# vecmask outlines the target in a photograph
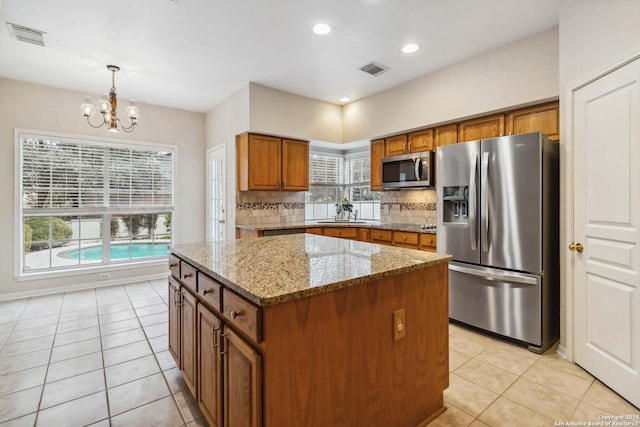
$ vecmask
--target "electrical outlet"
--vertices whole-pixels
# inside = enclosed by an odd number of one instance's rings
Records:
[[[111,274],[109,273],[99,273],[99,280],[106,280],[111,278]]]
[[[405,317],[405,309],[403,308],[393,312],[393,318],[394,342],[404,338],[406,330]]]

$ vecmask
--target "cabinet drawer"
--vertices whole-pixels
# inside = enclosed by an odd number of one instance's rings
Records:
[[[322,235],[323,233],[323,231],[321,227],[310,227],[312,228],[307,228],[305,229],[305,233],[311,234]]]
[[[173,254],[169,254],[168,260],[170,273],[174,278],[179,279],[180,277],[180,259],[174,255]]]
[[[335,237],[353,239],[357,238],[357,228],[350,228],[346,227],[342,228],[328,228],[330,227],[324,229],[324,236]]]
[[[373,229],[372,228],[370,236],[372,243],[379,243],[388,244],[392,243],[393,237],[393,233],[391,230]]]
[[[412,248],[418,248],[418,233],[411,232],[407,232],[395,231],[393,234],[393,245],[398,246]]]
[[[227,323],[235,327],[256,342],[260,342],[262,337],[261,328],[260,310],[258,308],[247,301],[226,289],[222,290],[223,315],[227,319]]]
[[[214,309],[220,312],[221,310],[221,285],[216,281],[198,271],[198,284],[199,294],[203,296],[204,301],[208,302]]]
[[[436,239],[436,235],[432,234],[421,234],[420,237],[420,249],[427,250],[435,251],[437,242]]]
[[[191,290],[192,292],[197,293],[197,269],[184,261],[181,261],[180,276],[180,280],[183,285]]]

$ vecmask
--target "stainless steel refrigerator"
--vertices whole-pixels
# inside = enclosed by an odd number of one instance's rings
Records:
[[[559,144],[551,142],[542,133],[530,133],[442,146],[437,149],[437,252],[453,255],[449,268],[449,314],[451,319],[525,343],[531,351],[539,353],[550,347],[559,337]]]

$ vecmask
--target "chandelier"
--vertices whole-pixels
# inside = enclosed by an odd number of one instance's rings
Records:
[[[97,103],[97,107],[92,104],[90,97],[85,97],[85,101],[81,106],[82,115],[87,119],[87,123],[94,128],[98,128],[105,126],[108,131],[113,132],[118,132],[122,130],[126,132],[132,132],[134,127],[138,123],[139,111],[132,100],[126,109],[126,113],[129,120],[129,125],[125,127],[117,116],[117,97],[115,85],[115,73],[120,70],[120,67],[113,65],[107,65],[107,69],[112,72],[112,86],[107,99],[103,96]],[[102,122],[96,125],[92,124],[90,119],[98,110],[102,116]]]

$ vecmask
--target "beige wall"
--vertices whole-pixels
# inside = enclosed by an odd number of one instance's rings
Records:
[[[640,54],[640,0],[573,0],[561,11],[559,19],[559,63],[561,140],[561,225],[561,269],[563,273],[561,295],[561,350],[565,352],[569,358],[573,358],[573,305],[574,301],[570,253],[566,249],[572,240],[571,231],[573,227],[571,215],[572,207],[573,169],[572,171],[573,142],[569,131],[572,127],[572,121],[570,116],[571,90],[621,61],[633,52]]]
[[[543,32],[432,73],[397,87],[346,105],[343,111],[343,142],[372,138],[478,115],[511,107],[529,104],[558,97],[558,27]]]
[[[37,293],[44,289],[56,289],[94,284],[108,284],[107,280],[98,283],[97,272],[86,274],[18,282],[14,276],[15,248],[20,243],[14,240],[14,193],[16,186],[14,179],[14,128],[20,128],[39,131],[105,138],[113,136],[102,129],[91,129],[80,114],[80,105],[88,94],[12,80],[0,78],[0,148],[3,154],[0,158],[0,198],[3,202],[0,211],[0,298],[17,293]],[[204,166],[203,156],[205,141],[204,114],[145,104],[140,104],[140,123],[132,134],[117,134],[117,139],[172,144],[178,147],[175,194],[174,233],[176,242],[201,241],[204,235]],[[110,270],[112,279],[108,283],[126,278],[145,277],[166,273],[166,266],[163,261],[161,265],[143,268]]]
[[[224,144],[226,151],[226,161],[225,165],[226,177],[226,239],[235,239],[236,209],[236,173],[235,136],[249,130],[249,84],[230,97],[206,115],[206,146],[207,150]]]
[[[339,143],[343,142],[342,131],[342,113],[341,106],[288,93],[256,84],[250,83],[250,131],[255,132],[308,140],[314,140]]]

